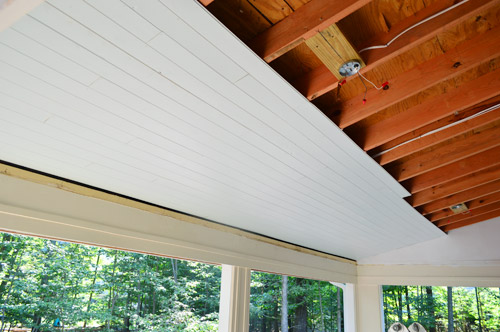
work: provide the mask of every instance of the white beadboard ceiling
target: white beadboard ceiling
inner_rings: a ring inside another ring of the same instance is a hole
[[[401,199],[408,193],[313,105],[304,98],[224,27],[194,0],[50,0],[38,7],[8,29],[0,32],[0,158],[6,161],[122,194],[299,245],[354,259],[361,258],[445,235]]]

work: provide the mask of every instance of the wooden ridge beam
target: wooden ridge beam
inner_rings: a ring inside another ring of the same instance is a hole
[[[469,0],[468,2],[433,19],[412,29],[394,42],[387,48],[371,50],[362,53],[363,59],[367,65],[361,71],[366,72],[385,62],[390,60],[426,41],[436,35],[456,25],[477,14],[487,10],[500,3],[500,0]],[[320,66],[311,72],[295,80],[293,85],[305,96],[310,100],[314,99],[336,88],[338,83],[337,77],[333,76],[326,66]],[[438,1],[397,24],[387,33],[382,33],[374,37],[368,46],[385,44],[401,32],[437,12],[441,10],[442,6]]]
[[[366,98],[370,102],[364,106],[363,101],[365,97],[363,93],[341,104],[341,113],[334,120],[342,129],[395,104],[409,97],[467,71],[478,65],[500,56],[500,27],[497,27],[460,44],[455,48],[429,60],[390,80],[390,89],[383,91],[372,89],[368,90]],[[361,144],[366,151],[374,147],[371,137],[361,137],[363,142]]]
[[[495,210],[500,209],[500,202],[496,202],[488,205],[486,205],[474,210],[470,210],[466,213],[464,213],[452,216],[449,218],[443,219],[435,222],[436,226],[440,227],[458,222],[467,219],[481,215],[489,212]]]
[[[398,163],[388,168],[389,173],[400,182],[449,164],[454,162],[482,152],[500,145],[500,126],[498,125],[487,129],[483,128],[472,131],[454,138],[449,142],[433,149],[427,152]]]
[[[484,214],[461,221],[450,225],[447,225],[440,228],[445,232],[446,232],[463,227],[484,221],[495,218],[499,216],[500,216],[500,209],[498,209],[485,214]]]
[[[267,62],[270,62],[305,40],[314,36],[317,32],[327,28],[370,2],[372,0],[311,0],[291,14],[250,41],[249,46],[253,51]]]
[[[500,164],[500,146],[487,150],[480,153],[464,159],[433,170],[410,179],[401,184],[406,188],[410,188],[410,193],[417,193],[421,191],[462,177]],[[414,195],[412,205],[417,206],[426,203]]]
[[[467,202],[466,204],[470,210],[472,210],[500,201],[500,192],[498,192]],[[449,208],[447,208],[440,211],[435,212],[427,216],[428,219],[433,222],[447,217],[455,215]]]
[[[419,206],[421,202],[428,203],[463,191],[500,179],[500,166],[495,166],[485,170],[476,172],[431,188],[413,194],[408,200],[412,205]]]
[[[500,192],[500,180],[497,180],[462,192],[452,195],[442,199],[437,200],[422,206],[418,210],[423,214],[427,214],[444,209],[453,205],[473,200],[493,193]],[[467,205],[469,209],[471,208]]]
[[[431,123],[456,112],[473,106],[478,103],[497,96],[500,90],[500,75],[498,71],[493,71],[478,78],[465,83],[458,87],[450,90],[445,94],[441,94],[422,103],[410,108],[403,112],[364,128],[364,138],[361,144],[364,150],[369,150],[400,136]]]
[[[424,149],[471,130],[473,130],[494,121],[500,119],[500,109],[498,109],[470,119],[463,122],[447,128],[435,133],[430,134],[414,140],[394,148],[374,159],[382,165],[383,165]]]

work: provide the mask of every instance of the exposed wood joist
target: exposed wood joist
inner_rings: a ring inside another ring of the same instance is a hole
[[[361,71],[366,72],[385,62],[398,56],[445,30],[462,22],[469,18],[498,4],[499,0],[469,0],[468,2],[433,19],[425,23],[414,28],[386,48],[371,50],[361,53],[367,66]],[[310,72],[295,80],[293,85],[305,96],[309,99],[312,100],[336,88],[338,83],[337,78],[331,74],[326,66],[321,66]],[[373,38],[370,45],[379,45],[384,44],[399,33],[419,22],[423,19],[439,11],[440,4],[433,4],[415,15],[409,17],[391,28],[389,32],[379,34]]]
[[[452,139],[448,144],[444,144],[429,151],[391,166],[388,170],[398,181],[403,181],[440,167],[468,157],[489,149],[500,145],[500,131],[497,127],[493,127],[478,129]]]
[[[500,209],[498,209],[485,214],[484,214],[474,217],[455,223],[441,227],[442,230],[446,232],[459,228],[477,223],[491,219],[500,216]]]
[[[468,175],[462,177],[428,189],[413,194],[409,200],[412,202],[431,202],[463,191],[472,188],[500,179],[500,166],[495,166],[488,169]]]
[[[500,180],[498,180],[455,194],[439,200],[437,200],[422,206],[418,209],[424,214],[427,214],[444,209],[453,205],[461,203],[470,201],[493,193],[500,192]],[[468,206],[469,209],[472,208]]]
[[[440,220],[436,222],[435,221],[436,226],[440,227],[455,223],[461,221],[482,215],[498,209],[500,209],[500,202],[496,202],[489,205],[483,206],[477,209],[468,211],[468,213],[459,214],[445,219]]]
[[[500,90],[500,75],[498,71],[494,71],[461,85],[460,87],[453,89],[444,94],[439,95],[409,109],[404,112],[378,122],[365,128],[362,142],[359,142],[365,150],[369,150],[420,127],[424,126],[454,113],[496,96]],[[339,118],[339,126],[342,128],[352,123]]]
[[[370,2],[372,0],[313,0],[298,9],[287,17],[254,38],[249,44],[253,51],[267,62],[270,62],[305,40],[314,36],[317,32],[325,29]]]
[[[465,72],[473,68],[482,62],[486,62],[500,56],[500,28],[495,28],[459,45],[454,49],[435,57],[400,75],[390,80],[391,88],[386,91],[379,91],[375,89],[370,89],[365,96],[370,103],[363,105],[364,93],[342,103],[340,108],[342,113],[335,119],[341,128],[348,126],[433,86]],[[370,139],[372,137],[364,137],[360,142],[365,150],[372,149],[377,142]]]
[[[406,188],[410,188],[410,193],[417,193],[429,188],[434,187],[447,182],[458,179],[462,177],[500,164],[500,147],[496,147],[456,162],[444,166],[410,179],[403,184]],[[417,195],[413,195],[412,206],[418,206],[428,202],[423,200]]]
[[[476,199],[466,203],[470,211],[471,210],[481,208],[482,206],[486,206],[500,201],[500,191],[492,194]],[[449,208],[443,210],[432,213],[427,216],[428,219],[433,222],[455,215]]]
[[[382,165],[384,165],[388,163],[404,157],[416,152],[424,149],[471,130],[476,129],[493,121],[500,119],[500,109],[498,109],[470,119],[435,133],[424,136],[404,144],[384,153],[378,157],[374,158],[377,161]]]

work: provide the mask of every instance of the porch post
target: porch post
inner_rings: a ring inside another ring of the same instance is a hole
[[[250,292],[250,268],[228,265],[222,265],[221,291],[220,296],[219,323],[219,332],[249,332],[249,314]]]
[[[383,317],[382,294],[382,288],[380,285],[372,284],[356,284],[357,311],[357,331],[360,332],[382,332],[385,330]]]

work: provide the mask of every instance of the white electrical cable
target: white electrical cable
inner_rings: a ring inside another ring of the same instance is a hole
[[[384,45],[378,45],[365,48],[357,52],[361,53],[368,50],[375,49],[385,48],[387,47],[397,39],[412,29],[420,25],[453,9],[464,4],[465,3],[469,1],[470,0],[464,0],[451,6],[425,19],[411,26],[400,33]]]
[[[378,90],[384,89],[383,88],[383,86],[377,87],[373,82],[369,80],[358,71],[359,72],[357,72],[359,76],[360,76],[365,80],[371,84],[372,86]]]
[[[389,149],[383,151],[372,156],[370,157],[375,158],[376,158],[392,150],[416,140],[424,137],[441,131],[459,124],[472,119],[479,116],[500,108],[500,104],[496,104],[496,105],[490,107],[471,116],[460,120],[442,127],[428,132],[412,139],[399,144]]]

